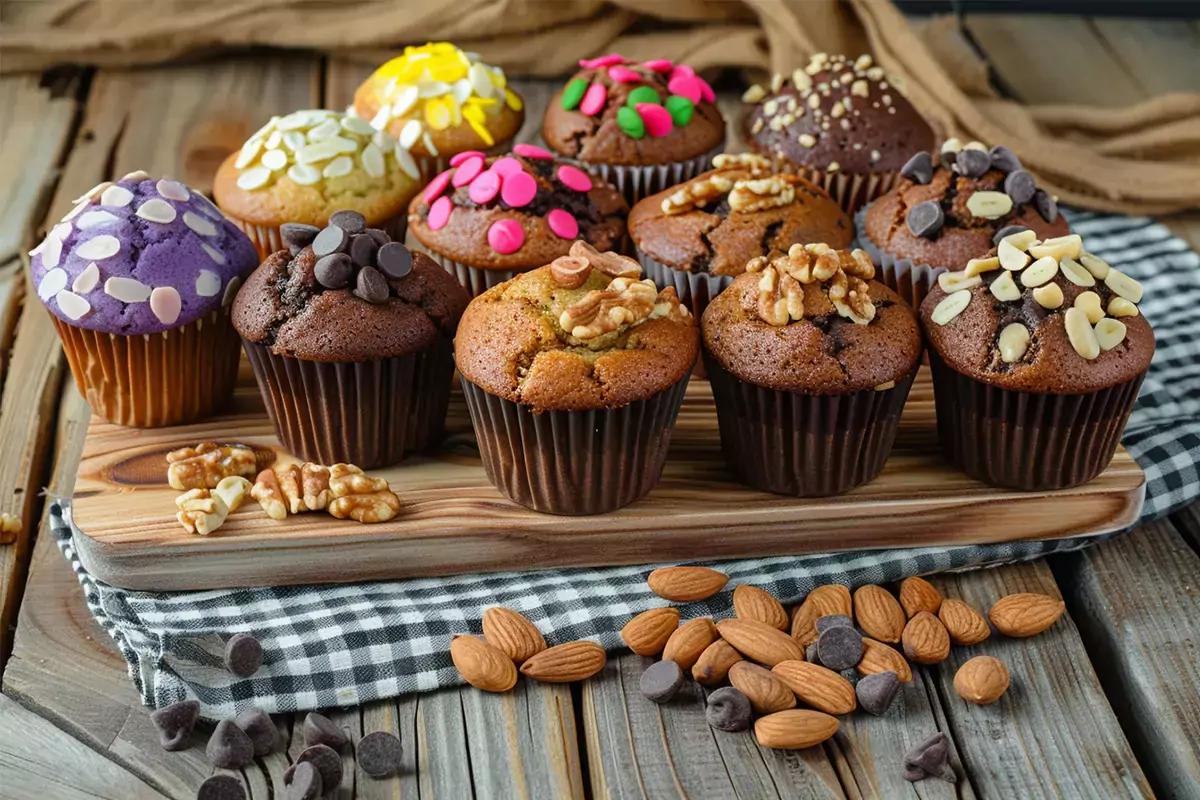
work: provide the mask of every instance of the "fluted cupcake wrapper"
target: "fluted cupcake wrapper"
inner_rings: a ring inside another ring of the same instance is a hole
[[[287,249],[287,245],[283,241],[279,226],[267,226],[249,222],[231,214],[222,208],[224,215],[250,238],[258,253],[260,260],[264,261],[276,251]],[[401,213],[374,226],[386,232],[393,241],[404,242],[407,231],[407,213]]]
[[[232,396],[240,355],[237,334],[232,325],[228,307],[217,310],[189,324],[160,333],[126,336],[74,327],[51,314],[79,390],[97,414],[118,425],[146,428],[182,424],[213,415]]]
[[[711,163],[714,157],[724,152],[725,143],[723,141],[718,147],[702,155],[681,161],[655,165],[616,165],[604,163],[576,162],[579,166],[613,185],[625,198],[631,206],[647,196],[652,195],[690,179],[712,168]]]
[[[705,352],[705,362],[716,406],[722,450],[726,460],[741,481],[754,488],[773,493],[801,497],[820,497],[842,493],[873,480],[882,470],[894,444],[900,418],[917,369],[890,389],[864,391],[838,395],[811,395],[775,390],[745,382],[728,372],[717,360]]]
[[[324,464],[351,463],[368,470],[397,463],[408,453],[422,450],[439,439],[444,426],[454,371],[451,340],[440,336],[434,345],[420,352],[392,358],[354,363],[315,362],[274,354],[268,347],[242,340],[279,441],[290,452],[306,460]]]
[[[1053,490],[1081,485],[1101,474],[1111,462],[1146,373],[1141,373],[1131,380],[1100,391],[1077,395],[1035,394],[999,388],[971,378],[951,369],[934,350],[928,351],[933,380],[939,440],[949,460],[969,476],[984,483],[1029,491]]]
[[[652,279],[660,290],[673,286],[681,302],[687,306],[699,320],[710,301],[732,284],[736,276],[720,275],[713,275],[707,272],[694,272],[672,268],[652,258],[636,247],[635,256],[644,268],[646,276]]]
[[[660,480],[676,417],[686,391],[687,378],[651,397],[620,408],[606,410],[533,412],[529,407],[492,395],[463,377],[462,385],[488,479],[514,502],[540,512],[563,515],[592,515],[616,510],[643,498]]]
[[[897,171],[883,172],[871,172],[865,174],[823,170],[807,166],[800,167],[785,160],[777,160],[776,167],[782,171],[794,173],[823,188],[847,213],[852,215],[867,204],[891,190],[900,176]]]
[[[894,290],[914,309],[919,309],[921,303],[936,283],[939,275],[949,270],[947,267],[927,264],[914,264],[911,259],[899,259],[885,252],[865,233],[865,217],[869,206],[861,209],[854,216],[856,235],[856,245],[868,253],[878,270],[876,278]]]
[[[425,253],[458,281],[473,299],[496,285],[512,279],[521,273],[515,270],[495,269],[485,269],[468,266],[433,251],[421,243],[415,236],[411,236],[409,244],[410,249]]]

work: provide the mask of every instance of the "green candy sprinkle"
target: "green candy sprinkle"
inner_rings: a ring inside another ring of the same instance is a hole
[[[656,90],[649,86],[640,86],[631,91],[627,99],[626,103],[631,109],[640,103],[646,103],[661,104],[661,99]]]
[[[619,126],[624,133],[632,138],[639,139],[644,137],[645,133],[645,125],[643,120],[636,110],[628,106],[623,106],[617,110],[617,121]]]
[[[694,114],[695,107],[693,103],[686,97],[678,95],[672,95],[666,101],[665,106],[670,114],[675,125],[679,127],[684,127],[690,122]]]
[[[582,78],[577,78],[569,83],[563,93],[561,100],[562,107],[566,110],[570,110],[574,109],[579,105],[589,85],[587,80]]]

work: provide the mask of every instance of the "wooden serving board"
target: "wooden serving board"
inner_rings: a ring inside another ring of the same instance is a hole
[[[936,441],[932,386],[925,368],[914,384],[893,452],[883,472],[874,482],[838,497],[802,500],[763,493],[735,483],[721,456],[708,381],[694,378],[688,387],[662,480],[647,498],[618,512],[588,518],[542,515],[512,504],[490,485],[480,462],[462,395],[456,388],[450,407],[447,438],[436,457],[419,457],[371,474],[386,476],[404,504],[401,514],[388,524],[365,525],[316,512],[274,522],[251,500],[210,537],[187,535],[174,519],[176,491],[166,485],[166,452],[203,441],[240,442],[257,448],[260,468],[291,456],[280,449],[249,368],[244,361],[235,397],[227,414],[191,425],[151,430],[127,429],[92,417],[73,495],[77,553],[94,576],[111,584],[132,589],[173,590],[342,582],[474,572],[765,556],[854,549],[984,543],[1077,536],[1121,529],[1137,521],[1144,497],[1144,473],[1123,448],[1103,474],[1083,487],[1055,492],[1027,493],[984,486],[952,468],[942,457]]]

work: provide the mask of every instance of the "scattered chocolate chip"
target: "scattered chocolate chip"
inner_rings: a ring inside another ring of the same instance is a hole
[[[312,248],[315,255],[320,257],[334,253],[346,252],[349,242],[349,235],[339,227],[331,225],[318,232],[312,243]]]
[[[342,289],[348,284],[353,268],[351,257],[343,253],[333,253],[322,257],[317,261],[314,267],[314,274],[319,284],[328,289]]]
[[[960,174],[967,177],[976,178],[980,177],[986,173],[990,167],[991,161],[987,152],[975,149],[965,149],[956,154],[955,163]]]
[[[1053,223],[1058,217],[1058,209],[1057,204],[1051,195],[1043,189],[1037,189],[1034,196],[1034,202],[1040,216],[1048,223]]]
[[[901,175],[917,184],[926,185],[930,183],[933,175],[933,165],[931,153],[925,151],[920,151],[912,156],[901,169]]]
[[[381,248],[384,245],[392,242],[392,240],[388,233],[380,229],[374,228],[368,228],[363,233],[372,237]]]
[[[367,266],[360,269],[357,276],[354,294],[362,299],[374,304],[380,304],[386,302],[389,296],[389,288],[386,280],[380,271],[373,267]]]
[[[226,643],[224,653],[224,662],[227,669],[234,675],[245,678],[254,675],[262,665],[264,659],[264,655],[262,647],[258,640],[249,634],[239,633],[232,636]]]
[[[388,279],[396,280],[406,277],[412,270],[412,254],[406,246],[398,242],[391,242],[381,246],[376,256],[378,267]]]
[[[752,708],[749,699],[740,691],[732,687],[723,687],[711,693],[708,697],[706,709],[706,719],[709,725],[722,731],[735,732],[748,729],[751,721]]]
[[[196,796],[197,800],[246,800],[247,796],[243,785],[239,779],[230,775],[219,774],[210,776],[198,787]]]
[[[266,712],[259,708],[254,708],[239,713],[233,718],[233,722],[247,735],[253,744],[255,756],[264,756],[270,754],[274,749],[277,736],[277,730],[274,723]]]
[[[1037,187],[1033,176],[1028,172],[1022,169],[1011,171],[1006,177],[1003,186],[1004,191],[1012,200],[1015,205],[1027,203],[1033,198]]]
[[[682,686],[685,680],[682,670],[676,662],[671,660],[664,660],[653,664],[642,673],[640,680],[640,690],[644,697],[658,704],[664,704],[673,698]]]
[[[351,210],[341,210],[332,214],[329,220],[330,224],[339,228],[349,234],[355,234],[360,233],[366,229],[366,221],[362,214]]]
[[[215,766],[230,769],[239,769],[254,761],[254,746],[247,734],[231,720],[227,719],[218,723],[206,746],[206,753],[211,763]]]
[[[814,641],[807,646],[805,654],[805,659],[810,663],[819,665],[821,664],[819,656],[818,641]]]
[[[402,746],[400,740],[389,732],[377,731],[366,735],[359,742],[356,748],[357,763],[366,774],[374,778],[382,778],[399,771],[402,760]]]
[[[905,754],[901,774],[904,779],[911,782],[919,781],[927,777],[938,777],[953,783],[958,779],[949,763],[949,742],[945,733],[937,732],[916,745]]]
[[[311,244],[321,229],[314,226],[296,223],[286,223],[280,226],[280,232],[282,240],[288,247],[293,256],[305,247]]]
[[[827,629],[833,627],[853,627],[853,622],[849,616],[838,614],[831,614],[820,617],[815,620],[814,627],[818,634],[822,633]]]
[[[1025,226],[1017,225],[1010,225],[1002,228],[994,235],[992,240],[994,246],[998,246],[999,242],[1008,236],[1029,229]]]
[[[836,671],[852,668],[862,659],[863,649],[862,636],[854,628],[846,626],[835,626],[826,629],[818,638],[818,652],[821,664]]]
[[[881,716],[888,711],[900,687],[898,676],[893,670],[864,676],[858,682],[855,688],[859,706],[873,715]]]
[[[312,711],[306,717],[303,724],[304,743],[308,746],[323,744],[337,750],[345,746],[349,740],[345,732],[332,721],[323,715]]]
[[[326,745],[318,744],[307,748],[298,755],[296,764],[307,762],[312,764],[320,774],[322,784],[324,792],[330,792],[341,784],[342,776],[342,760],[338,753]],[[285,782],[287,782],[287,777],[285,773]]]
[[[321,774],[313,764],[308,762],[300,762],[288,768],[284,775],[285,791],[285,800],[318,800],[324,795],[324,789]]]
[[[1022,168],[1020,161],[1010,149],[1002,145],[998,145],[991,148],[989,153],[991,161],[992,168],[1008,173]]]
[[[354,263],[360,266],[374,266],[376,255],[379,249],[379,244],[369,235],[364,233],[352,236],[350,247],[350,256]]]
[[[853,686],[856,686],[861,677],[856,668],[849,668],[844,670],[839,671],[839,675]]]
[[[200,704],[194,700],[187,700],[172,704],[151,713],[150,717],[159,734],[161,747],[169,751],[176,751],[187,749],[188,737],[199,717]]]
[[[941,229],[944,223],[944,212],[937,201],[930,200],[920,203],[912,208],[908,213],[906,219],[907,226],[913,235],[930,238]]]

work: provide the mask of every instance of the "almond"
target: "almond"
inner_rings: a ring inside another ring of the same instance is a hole
[[[518,666],[533,655],[548,648],[544,638],[532,622],[518,612],[502,607],[491,607],[484,612],[482,623],[484,637],[486,641],[509,656]]]
[[[853,595],[854,617],[865,634],[878,640],[891,643],[899,642],[906,623],[906,616],[900,604],[889,592],[877,585],[867,585],[859,588]]]
[[[818,635],[814,626],[817,618],[838,613],[852,618],[852,599],[847,587],[837,584],[829,584],[815,588],[795,610],[792,621],[791,634],[802,646],[807,646],[817,639]]]
[[[923,578],[914,576],[907,578],[901,582],[899,589],[899,601],[909,619],[920,611],[924,611],[935,614],[939,611],[943,599],[941,593],[928,581]]]
[[[772,666],[782,661],[794,659],[803,660],[803,650],[797,642],[786,634],[764,623],[754,620],[728,619],[718,622],[716,628],[721,636],[748,659]]]
[[[726,584],[729,578],[718,571],[702,567],[668,567],[657,569],[651,572],[647,579],[650,589],[656,594],[666,599],[678,602],[688,602],[702,600],[717,594]]]
[[[678,627],[669,637],[662,653],[662,659],[674,661],[684,670],[689,670],[694,666],[705,649],[718,638],[717,630],[711,618],[705,617],[691,620]]]
[[[822,614],[818,604],[806,600],[794,609],[791,624],[791,637],[802,645],[806,647],[817,640],[818,634],[815,628],[815,621]]]
[[[504,652],[475,636],[461,635],[452,639],[450,646],[451,660],[461,676],[471,685],[481,690],[493,692],[504,692],[512,688],[517,680],[517,670],[511,658]]]
[[[733,605],[736,616],[740,619],[750,619],[759,621],[780,630],[786,630],[788,626],[788,615],[778,600],[766,591],[758,587],[747,585],[738,585],[733,592]]]
[[[858,672],[862,675],[876,674],[888,671],[894,671],[902,683],[912,682],[913,675],[909,664],[902,654],[893,648],[876,640],[863,637],[864,654],[857,667]]]
[[[537,681],[551,683],[566,683],[585,679],[594,675],[602,670],[606,662],[605,650],[594,642],[582,640],[551,647],[536,654],[527,660],[520,668],[521,673]]]
[[[958,645],[974,645],[986,640],[990,635],[990,628],[987,621],[979,611],[961,600],[947,598],[943,602],[938,613],[939,618],[945,626],[952,642]]]
[[[692,675],[695,680],[705,686],[715,686],[725,679],[731,667],[742,660],[741,654],[725,641],[718,639],[710,644],[702,653],[692,668]]]
[[[770,714],[795,707],[797,703],[796,696],[784,682],[769,670],[747,661],[739,661],[730,667],[728,674],[730,684],[747,696],[755,712],[760,715]]]
[[[829,669],[819,665],[797,660],[788,660],[775,665],[772,670],[803,702],[821,711],[831,714],[848,714],[856,708],[857,702],[854,688],[846,679]]]
[[[908,658],[922,664],[935,664],[944,660],[949,656],[950,640],[946,628],[938,618],[929,612],[918,612],[908,623],[903,630],[902,641],[904,653]]]
[[[955,674],[954,687],[959,696],[978,705],[986,705],[994,702],[1002,696],[1010,685],[1010,674],[1005,664],[998,659],[990,656],[977,656],[964,663]]]
[[[1064,602],[1042,594],[1020,593],[1006,596],[993,605],[989,613],[991,621],[1001,633],[1011,637],[1027,637],[1043,632],[1056,622],[1065,610]]]
[[[672,633],[677,629],[679,621],[679,611],[672,607],[649,609],[633,618],[620,631],[621,639],[638,655],[652,657],[660,654]]]
[[[779,749],[801,749],[817,745],[833,736],[839,728],[839,721],[830,715],[815,711],[794,709],[774,713],[760,718],[755,724],[755,737],[760,746]]]

